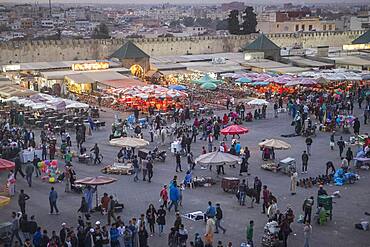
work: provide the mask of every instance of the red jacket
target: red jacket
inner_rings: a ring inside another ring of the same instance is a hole
[[[160,193],[160,197],[161,197],[163,201],[167,201],[168,199],[168,194],[167,189],[163,188]]]

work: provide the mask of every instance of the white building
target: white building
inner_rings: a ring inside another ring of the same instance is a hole
[[[198,36],[203,34],[207,32],[207,29],[203,27],[185,27],[183,33],[184,33],[188,36]]]
[[[356,16],[352,16],[350,19],[350,30],[365,30],[370,28],[370,11],[365,11],[367,12],[362,12],[360,13]]]
[[[41,20],[41,26],[42,28],[46,28],[50,29],[54,28],[54,21],[49,19],[43,19],[45,20]]]

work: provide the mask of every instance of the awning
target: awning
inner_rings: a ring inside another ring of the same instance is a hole
[[[135,79],[129,78],[125,79],[119,80],[108,80],[100,82],[100,84],[101,84],[108,87],[117,88],[126,88],[136,86],[144,86],[147,84],[143,82]]]
[[[32,95],[37,93],[37,92],[27,89],[21,87],[21,86],[13,84],[14,85],[4,85],[0,87],[0,97],[4,98],[8,98],[14,96],[24,97]]]

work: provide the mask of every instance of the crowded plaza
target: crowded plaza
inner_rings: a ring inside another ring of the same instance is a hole
[[[133,65],[130,72],[134,77],[122,76],[117,71],[94,72],[58,71],[27,75],[35,77],[32,88],[22,86],[22,74],[7,73],[20,80],[20,84],[0,86],[0,183],[0,246],[71,247],[148,247],[188,247],[319,246],[367,246],[370,242],[368,233],[370,216],[369,193],[370,140],[369,136],[370,98],[370,73],[344,69],[325,69],[285,73],[239,70],[231,72],[173,71],[145,73],[140,65]],[[99,62],[93,67],[112,66],[113,62]]]

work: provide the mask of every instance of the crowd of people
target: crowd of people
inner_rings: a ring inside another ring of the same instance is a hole
[[[195,233],[193,238],[182,222],[180,211],[183,200],[183,190],[190,187],[196,167],[193,155],[193,143],[202,142],[202,154],[216,151],[229,153],[240,157],[241,161],[239,175],[250,174],[248,161],[251,155],[247,146],[243,148],[238,135],[232,137],[230,143],[225,136],[221,137],[221,129],[231,124],[252,120],[246,110],[244,103],[233,104],[228,100],[227,105],[228,112],[222,115],[196,116],[191,120],[189,108],[173,112],[174,125],[169,126],[159,115],[149,117],[147,131],[151,141],[165,145],[167,140],[178,141],[181,146],[180,150],[174,150],[176,165],[176,172],[180,173],[185,170],[184,178],[180,180],[177,175],[159,191],[160,205],[158,210],[152,202],[144,213],[125,222],[116,212],[117,202],[112,195],[104,194],[100,201],[100,212],[107,217],[107,226],[98,221],[92,223],[90,214],[97,210],[93,207],[94,187],[85,187],[78,212],[77,227],[70,223],[63,223],[59,232],[40,227],[33,215],[28,219],[26,205],[30,199],[23,189],[18,196],[19,212],[12,212],[12,231],[11,242],[14,242],[13,246],[33,246],[37,247],[52,246],[83,247],[102,246],[147,247],[151,236],[157,234],[162,236],[167,222],[166,218],[173,208],[175,212],[175,221],[169,229],[168,246],[173,247],[193,246],[197,247],[206,246],[234,246],[231,240],[224,243],[214,241],[214,234],[228,231],[222,225],[224,218],[220,203],[213,204],[210,200],[203,217],[206,224],[204,233]],[[313,91],[308,90],[284,97],[277,97],[274,103],[274,116],[277,116],[275,108],[284,108],[285,101],[288,114],[292,116],[296,134],[308,136],[305,140],[306,149],[301,153],[302,173],[307,173],[312,152],[311,145],[315,145],[311,137],[312,133],[306,131],[314,129],[313,118],[317,120],[321,127],[330,130],[330,149],[338,145],[342,168],[347,169],[355,156],[349,147],[342,158],[346,143],[341,136],[337,141],[335,131],[347,124],[351,125],[355,135],[359,135],[361,123],[357,117],[349,122],[337,121],[339,115],[352,115],[355,101],[357,98],[359,108],[364,110],[364,124],[367,124],[367,119],[370,113],[370,97],[363,94],[369,89],[361,86],[340,95],[330,91]],[[61,150],[65,164],[61,178],[66,184],[65,192],[70,192],[76,178],[70,149],[72,142],[70,135],[63,129],[59,134],[50,129],[43,130],[40,135],[40,146],[42,150],[42,157],[35,156],[33,161],[24,166],[24,175],[20,158],[21,150],[38,147],[34,132],[23,127],[11,117],[9,121],[3,122],[0,127],[1,152],[2,158],[13,160],[16,165],[15,170],[9,173],[8,184],[10,195],[15,195],[15,182],[18,173],[26,177],[29,187],[31,187],[33,174],[41,176],[39,163],[49,158],[53,161],[56,153],[56,133],[60,136]],[[284,210],[278,206],[278,199],[257,175],[251,188],[243,178],[236,192],[240,206],[245,206],[247,196],[251,198],[251,207],[254,202],[261,205],[262,214],[267,214],[267,222],[276,222],[279,228],[278,237],[284,246],[288,246],[288,238],[293,231],[291,225],[294,221],[295,215],[290,205]],[[154,175],[153,157],[150,152],[146,158],[137,157],[134,150],[122,148],[116,158],[122,161],[128,160],[132,162],[135,174],[133,179],[136,183],[141,180],[151,182]],[[304,247],[310,246],[310,236],[312,231],[311,217],[315,202],[314,197],[311,196],[304,200],[302,208],[303,217]],[[76,127],[76,142],[81,154],[85,153],[84,143],[86,139],[86,126],[82,124]],[[59,199],[57,191],[52,186],[49,193],[50,214],[60,214],[57,204]],[[254,220],[250,219],[246,227],[245,242],[252,247],[254,242]],[[101,153],[97,143],[90,151],[94,154],[94,164],[101,163]],[[261,149],[263,159],[274,159],[274,149]],[[256,110],[253,119],[266,118],[266,107],[262,107],[262,111]],[[137,124],[132,132],[138,137],[143,137],[144,128]],[[329,161],[326,170],[327,176],[336,171],[333,162]],[[223,164],[216,166],[217,175],[225,174]],[[361,149],[369,157],[369,145],[368,140]],[[188,166],[185,168],[182,163],[183,156],[186,156]],[[322,186],[317,194],[324,194]],[[291,178],[295,186],[297,178]],[[292,196],[297,192],[292,189]],[[142,180],[138,177],[142,172]],[[19,233],[23,233],[22,238]]]

